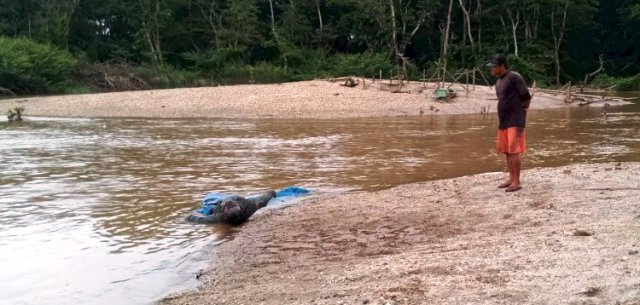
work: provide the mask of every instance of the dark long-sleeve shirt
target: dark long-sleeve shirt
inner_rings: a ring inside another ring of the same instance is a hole
[[[523,105],[524,102],[530,100],[531,96],[529,92],[526,84],[523,78],[519,73],[511,71],[506,71],[498,80],[495,87],[497,96],[499,101],[498,103],[499,129],[503,130],[512,127],[525,127],[526,115]]]

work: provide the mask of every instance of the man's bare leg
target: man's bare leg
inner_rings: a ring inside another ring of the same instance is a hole
[[[509,186],[520,186],[521,182],[520,183],[520,179],[521,161],[519,155],[520,154],[515,153],[514,154],[510,154],[509,153],[511,166],[510,167],[512,172],[511,179],[511,185]]]
[[[516,154],[508,154],[508,159],[509,159],[508,163],[510,164],[509,166],[512,174],[511,177],[512,177],[511,184],[506,190],[508,192],[513,192],[522,189],[520,179],[520,175],[521,163],[520,159],[519,154],[515,153]]]
[[[513,178],[513,172],[510,157],[510,155],[505,153],[507,166],[508,168],[509,176],[509,180],[499,185],[498,188],[506,188],[512,185]]]

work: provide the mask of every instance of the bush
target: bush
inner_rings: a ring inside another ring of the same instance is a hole
[[[547,73],[547,67],[553,63],[553,59],[544,48],[538,45],[532,44],[528,50],[529,55],[525,57],[517,57],[512,54],[508,56],[508,61],[510,64],[510,68],[520,73],[525,79],[529,85],[532,85],[534,80],[539,87],[546,87],[553,82],[553,76]]]
[[[385,74],[393,68],[393,66],[387,54],[379,53],[365,53],[363,54],[340,54],[336,56],[333,71],[332,70],[334,76],[346,76],[353,75],[370,77],[371,76],[378,75],[380,70]]]
[[[175,68],[167,64],[159,66],[151,65],[145,65],[133,67],[133,69],[135,76],[141,78],[153,88],[165,89],[166,88],[192,87],[197,85],[201,79],[201,75],[197,72],[183,70]]]
[[[617,91],[640,91],[640,74],[638,74],[638,75],[621,79],[618,83],[618,85],[616,88]]]
[[[610,76],[606,74],[599,74],[590,82],[590,86],[597,88],[608,88],[614,86],[617,82],[616,78]]]
[[[88,94],[93,92],[93,90],[87,85],[80,83],[73,83],[63,88],[62,93],[67,94]]]
[[[277,83],[293,81],[300,80],[288,71],[287,71],[282,67],[278,66],[268,63],[260,63],[255,66],[248,68],[249,73],[251,81],[257,83]]]
[[[332,66],[327,52],[321,49],[315,49],[302,48],[289,52],[287,55],[287,66],[291,73],[300,79],[312,79],[318,77],[326,77],[330,76],[330,70]]]
[[[202,51],[198,51],[188,52],[183,54],[184,59],[193,63],[194,68],[200,71],[212,73],[213,72],[219,72],[230,65],[237,65],[241,64],[244,50],[240,48],[222,48],[218,49],[210,49]]]
[[[617,91],[640,91],[640,74],[634,76],[622,78],[615,78],[610,76],[606,74],[598,74],[590,84],[592,86],[598,88],[608,88],[613,87]]]
[[[40,44],[25,38],[14,38],[0,37],[0,84],[8,89],[20,94],[47,93],[62,92],[69,81],[71,73],[76,65],[76,61],[70,53],[45,44]]]
[[[296,77],[289,71],[285,71],[284,67],[277,66],[270,63],[260,63],[254,66],[239,64],[229,65],[217,73],[212,73],[210,77],[213,81],[225,85],[253,83],[278,83],[299,80],[300,78]]]

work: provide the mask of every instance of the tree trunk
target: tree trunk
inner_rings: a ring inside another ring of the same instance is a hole
[[[504,35],[506,37],[508,37],[509,33],[509,32],[507,28],[506,24],[502,16],[500,16],[500,20],[503,27]],[[506,40],[505,39],[506,47],[505,45],[505,50],[509,50],[510,49],[509,44],[510,43]]]
[[[156,58],[158,64],[162,64],[163,60],[162,52],[161,49],[160,30],[160,22],[159,18],[160,12],[160,0],[155,0],[155,4],[154,25],[155,39],[154,37],[155,42],[155,46]]]
[[[466,18],[463,18],[463,25],[462,42],[462,46],[460,51],[461,53],[461,65],[462,67],[466,67],[466,59],[467,35],[465,34],[467,31],[467,22]]]
[[[469,10],[466,9],[464,5],[463,0],[459,0],[460,6],[463,11],[464,17],[465,15],[466,33],[467,35],[471,44],[472,54],[474,61],[477,61],[476,53],[475,44],[472,33],[472,27],[470,19],[470,14]],[[471,1],[469,1],[469,5],[471,6]]]
[[[518,56],[518,51],[517,34],[517,30],[519,23],[519,10],[516,10],[516,19],[514,22],[513,15],[511,9],[507,9],[507,13],[512,25],[512,32],[514,43],[514,53],[517,58]]]
[[[31,14],[29,14],[28,17],[28,36],[30,40],[32,38],[31,21]]]
[[[481,52],[482,52],[482,26],[481,17],[482,13],[481,0],[477,0],[477,7],[476,14],[478,17],[478,51]]]
[[[151,57],[153,63],[156,64],[156,59],[154,55],[155,53],[154,48],[154,44],[153,44],[150,32],[145,21],[142,21],[143,32],[145,37],[145,39],[152,55],[152,59]]]
[[[560,74],[561,70],[559,56],[559,52],[561,44],[562,43],[565,30],[566,19],[569,2],[569,0],[567,0],[564,7],[563,14],[562,22],[559,31],[556,30],[555,19],[555,7],[551,14],[551,23],[552,31],[554,42],[554,54],[555,72],[555,76],[556,86],[560,87]]]
[[[151,9],[147,6],[152,4],[147,1],[139,0],[142,17],[142,30],[151,55],[151,59],[154,65],[160,65],[163,60],[161,51],[159,15],[160,15],[160,0],[155,0]],[[147,17],[149,13],[151,13],[151,18]]]
[[[394,0],[389,0],[392,28],[392,46],[391,46],[394,57],[398,56],[399,52],[397,44],[397,29],[395,11],[395,7],[393,1]]]
[[[319,22],[320,30],[323,31],[323,20],[321,11],[320,6],[320,0],[316,0],[316,7],[319,20]]]
[[[392,34],[391,41],[392,45],[390,47],[393,57],[401,62],[404,68],[409,63],[409,59],[405,55],[406,49],[411,41],[422,25],[425,21],[425,17],[421,16],[412,32],[408,34],[406,33],[407,23],[406,15],[406,11],[400,10],[400,17],[402,20],[402,38],[400,42],[398,42],[398,32],[397,19],[394,1],[393,0],[389,0],[390,13],[391,17],[392,25]]]
[[[275,21],[273,5],[273,0],[269,0],[271,22],[272,33],[273,31],[275,34]]]
[[[220,26],[220,19],[216,11],[216,6],[215,8],[216,1],[212,1],[207,5],[199,3],[198,4],[202,15],[209,25],[212,31],[214,38],[214,45],[216,49],[220,47],[220,39],[218,34]]]
[[[72,1],[71,2],[71,6],[68,11],[66,17],[64,25],[64,31],[65,49],[68,50],[69,48],[69,39],[70,27],[71,19],[79,3],[79,0],[74,0]]]
[[[533,29],[533,38],[536,39],[538,38],[538,27],[540,16],[540,6],[537,2],[534,7],[534,19],[535,21]]]
[[[443,71],[442,80],[444,84],[444,82],[446,77],[447,69],[447,60],[448,46],[450,33],[451,19],[453,3],[453,0],[450,0],[449,3],[448,13],[447,18],[447,22],[444,40],[443,44],[444,44],[442,57],[443,61]]]
[[[605,70],[604,65],[604,54],[600,54],[599,59],[599,63],[600,65],[598,69],[591,73],[585,75],[584,80],[582,84],[580,90],[582,94],[584,87],[584,85],[585,87],[590,77],[592,77],[601,72]]]

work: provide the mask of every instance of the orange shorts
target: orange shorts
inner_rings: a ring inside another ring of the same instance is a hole
[[[525,137],[525,133],[524,128],[516,127],[512,127],[504,130],[498,130],[497,141],[497,152],[500,153],[517,154],[526,152]]]

